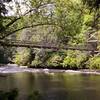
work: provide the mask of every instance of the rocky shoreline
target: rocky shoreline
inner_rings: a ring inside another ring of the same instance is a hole
[[[65,73],[78,74],[91,74],[100,75],[100,70],[91,70],[87,69],[77,70],[70,70],[58,69],[54,69],[40,68],[25,68],[28,66],[21,66],[21,67],[14,65],[8,65],[4,66],[1,66],[0,69],[0,74],[14,73],[25,72],[39,73],[42,73],[40,72],[48,74],[59,73]]]

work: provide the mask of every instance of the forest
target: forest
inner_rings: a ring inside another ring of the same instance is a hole
[[[10,63],[17,64],[20,66],[24,66],[36,68],[54,68],[61,69],[59,68],[70,69],[100,69],[100,43],[99,45],[100,37],[100,0],[21,0],[23,1],[17,0],[1,0],[0,3],[0,65]],[[22,41],[20,42],[24,44],[29,42],[37,45],[42,44],[38,47],[40,48],[32,46],[34,47],[29,46],[25,47],[17,46],[22,44],[19,43],[16,47],[13,43],[15,41]],[[91,43],[94,44],[92,48],[92,50],[91,50],[87,43]],[[78,45],[80,49],[71,49],[71,47],[77,47]],[[45,48],[42,46],[47,46],[51,49]],[[62,49],[69,46],[71,46],[70,48],[64,49]],[[82,50],[82,48],[86,48],[89,50]],[[10,42],[10,46],[6,44]],[[56,47],[58,48],[51,48],[53,47],[57,46]]]
[[[100,100],[100,41],[100,0],[0,0],[0,100]]]

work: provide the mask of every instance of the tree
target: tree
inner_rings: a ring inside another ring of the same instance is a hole
[[[6,9],[3,1],[1,0],[0,3],[0,31],[2,27],[3,29],[3,14],[6,14],[7,13],[7,9]]]
[[[23,12],[21,12],[21,8],[22,9],[20,4],[18,3],[20,2],[15,1],[16,13],[16,15],[10,16],[9,17],[4,15],[2,17],[2,21],[1,19],[2,23],[2,26],[4,26],[0,28],[0,38],[3,39],[8,36],[15,33],[16,32],[27,28],[40,26],[47,25],[51,25],[50,21],[49,23],[47,19],[48,16],[44,16],[43,14],[44,10],[45,7],[47,10],[47,6],[53,3],[52,2],[51,0],[41,0],[43,1],[35,0],[36,1],[30,0],[30,2],[28,2],[25,0],[24,3],[25,6],[28,6],[28,10],[27,8],[26,10],[23,14]],[[14,8],[12,7],[11,7],[12,9]]]
[[[93,27],[97,29],[98,28],[98,24],[100,24],[100,0],[81,0],[83,1],[83,5],[84,3],[90,11],[91,14],[92,12],[93,16],[94,16],[93,19],[94,20],[92,26]],[[93,13],[94,13],[95,14],[93,14]],[[99,26],[100,28],[100,25]]]
[[[100,0],[82,0],[84,4],[88,5],[88,6],[92,11],[92,9],[99,10],[100,8]]]
[[[16,0],[15,3],[16,11],[15,11],[17,16],[13,15],[14,16],[8,16],[10,17],[3,16],[2,22],[3,27],[1,27],[0,32],[0,38],[2,39],[21,30],[32,27],[33,28],[39,26],[43,26],[47,25],[48,26],[52,26],[56,28],[55,30],[59,30],[61,31],[57,31],[58,35],[62,35],[62,37],[66,37],[66,35],[73,36],[76,34],[80,33],[82,27],[81,23],[82,21],[82,17],[81,6],[78,5],[82,4],[80,2],[76,2],[71,0],[63,0],[65,1],[57,0],[41,0],[43,1],[37,0],[31,0],[27,1],[25,0],[24,3],[25,6],[28,6],[28,8],[23,14],[21,6]],[[12,8],[13,10],[13,7],[9,7]],[[77,22],[77,26],[76,24]]]
[[[0,27],[0,39],[4,39],[15,34],[16,36],[16,37],[12,39],[16,39],[25,40],[25,39],[29,40],[33,42],[39,42],[42,44],[47,45],[47,42],[51,47],[52,43],[54,46],[54,44],[58,46],[64,46],[68,44],[68,43],[72,45],[73,44],[77,44],[84,43],[85,38],[85,34],[83,33],[87,32],[88,29],[94,25],[94,17],[93,17],[95,13],[94,10],[90,15],[89,12],[89,8],[82,3],[81,0],[26,0],[19,2],[16,0],[14,0],[15,8],[12,6],[8,6],[9,9],[5,9],[6,3],[2,2],[2,5],[4,5],[4,8],[2,8],[6,11],[10,9],[13,9],[11,10],[15,12],[13,13],[15,14],[11,15],[7,13],[3,14],[3,12],[1,12],[1,26],[3,27]],[[22,5],[28,9],[23,9],[22,10]],[[9,5],[11,2],[13,1],[9,1]],[[90,16],[87,18],[87,17],[89,14]],[[96,13],[96,15],[98,14],[100,13]],[[91,17],[91,19],[90,21],[90,17]],[[24,39],[21,38],[25,37],[24,38]],[[26,63],[28,61],[27,59]]]
[[[6,20],[7,22],[10,18],[11,17],[6,17],[7,12],[8,14],[8,9],[6,9],[6,7],[5,3],[8,3],[13,0],[0,0],[0,30],[1,32],[2,31],[1,33],[0,31],[0,38],[3,36],[3,33],[2,33],[3,31],[2,28],[3,30],[6,24]],[[1,46],[0,44],[0,55],[1,59],[0,57],[0,63],[4,63],[4,64],[9,62],[10,60],[11,62],[11,58],[13,54],[12,50],[13,52],[14,50],[14,48],[9,48],[5,46]]]

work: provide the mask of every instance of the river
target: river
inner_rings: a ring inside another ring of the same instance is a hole
[[[39,91],[39,93],[41,93],[44,99],[45,100],[100,100],[100,75],[86,74],[81,74],[83,73],[78,74],[72,73],[66,73],[62,71],[60,73],[59,71],[53,72],[51,70],[50,74],[48,71],[47,73],[41,72],[34,72],[36,73],[30,72],[26,72],[12,73],[8,73],[2,74],[6,76],[0,77],[0,90],[7,91],[11,90],[12,89],[17,88],[19,93],[19,95],[18,100],[26,100],[27,96],[33,92],[31,91]]]

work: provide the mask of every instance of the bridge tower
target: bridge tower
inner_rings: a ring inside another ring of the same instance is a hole
[[[92,56],[93,55],[97,52],[95,51],[98,51],[97,46],[98,48],[98,42],[99,44],[97,37],[98,33],[94,31],[91,31],[86,34],[87,36],[86,35],[87,39],[87,44],[89,45],[89,49],[90,47],[92,51],[91,52]]]

